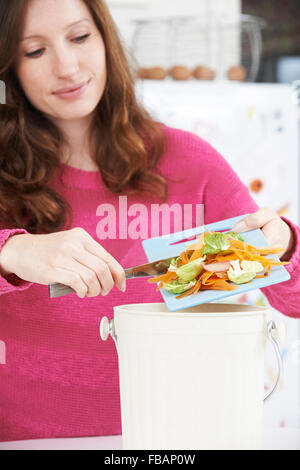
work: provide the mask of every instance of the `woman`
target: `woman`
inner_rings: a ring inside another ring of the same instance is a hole
[[[7,104],[0,107],[0,311],[0,339],[6,344],[6,365],[0,366],[0,441],[52,437],[121,434],[117,357],[112,340],[102,344],[98,338],[99,319],[104,315],[112,316],[114,305],[127,303],[160,302],[162,297],[142,280],[129,281],[126,290],[124,268],[146,262],[140,239],[121,235],[125,227],[120,223],[114,236],[106,237],[99,229],[99,217],[109,207],[117,208],[122,194],[134,216],[141,205],[149,211],[143,217],[148,219],[152,205],[161,202],[178,205],[204,203],[206,223],[248,213],[240,230],[261,227],[271,243],[280,243],[283,248],[281,260],[289,260],[290,281],[263,290],[272,305],[287,315],[299,317],[300,281],[298,262],[300,251],[298,227],[267,208],[259,209],[235,173],[226,162],[209,144],[189,133],[169,128],[153,121],[136,101],[132,75],[114,25],[103,0],[0,0],[0,79],[6,83]],[[78,294],[49,300],[47,284],[60,282],[71,286]],[[194,214],[191,225],[196,223]]]

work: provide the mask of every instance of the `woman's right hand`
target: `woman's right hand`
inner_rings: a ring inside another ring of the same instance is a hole
[[[126,281],[125,272],[121,265],[98,243],[82,228],[74,228],[70,230],[41,235],[23,234],[14,235],[7,240],[0,253],[0,266],[4,272],[16,274],[20,278],[26,281],[47,285],[54,283],[64,284],[74,289],[80,298],[97,296],[101,294],[105,297],[115,285],[124,292],[126,288]]]

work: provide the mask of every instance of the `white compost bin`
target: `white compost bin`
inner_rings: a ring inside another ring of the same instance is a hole
[[[123,449],[259,449],[261,445],[264,383],[264,360],[267,337],[274,345],[278,361],[278,379],[271,394],[277,385],[281,374],[280,352],[277,345],[278,331],[273,321],[269,321],[269,309],[262,307],[256,307],[234,304],[209,303],[177,312],[170,312],[163,303],[120,305],[114,308],[114,319],[103,318],[100,325],[100,336],[105,341],[111,333],[117,347],[119,363]]]

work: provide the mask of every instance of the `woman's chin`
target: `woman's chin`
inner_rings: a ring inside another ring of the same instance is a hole
[[[61,112],[57,112],[59,110],[56,110],[56,112],[55,116],[53,116],[53,119],[64,120],[76,120],[83,119],[88,117],[92,114],[95,109],[96,106],[89,106],[83,107],[85,106],[81,106],[76,109],[76,107],[71,107],[70,109],[66,110],[62,110]]]

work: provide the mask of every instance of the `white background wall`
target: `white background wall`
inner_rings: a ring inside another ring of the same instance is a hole
[[[241,0],[152,0],[107,0],[107,3],[125,41],[131,43],[134,28],[130,21],[131,19],[144,17],[145,18],[155,17],[159,16],[202,15],[206,17],[213,15],[228,16],[230,17],[235,16],[241,12]]]

